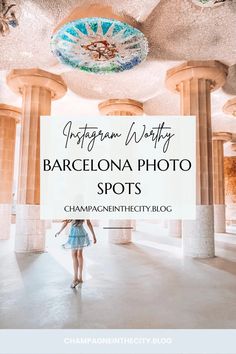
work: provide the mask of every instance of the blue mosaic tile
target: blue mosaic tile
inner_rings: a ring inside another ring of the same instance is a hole
[[[66,24],[55,33],[51,39],[51,46],[53,54],[64,64],[90,73],[101,74],[116,73],[131,69],[146,59],[148,52],[148,43],[146,38],[142,32],[135,28],[127,24],[117,20],[102,18],[83,18]]]

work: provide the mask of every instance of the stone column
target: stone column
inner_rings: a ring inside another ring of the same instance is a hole
[[[182,221],[180,220],[169,220],[168,223],[168,236],[173,237],[178,237],[180,238],[182,234]]]
[[[139,116],[143,115],[143,104],[137,101],[130,99],[110,99],[99,104],[99,110],[102,115],[119,116]],[[125,244],[131,242],[132,236],[132,230],[135,230],[136,226],[135,220],[109,220],[109,227],[112,229],[109,229],[109,242],[117,244]]]
[[[171,90],[180,94],[181,100],[181,115],[191,115],[196,116],[196,150],[197,172],[196,179],[197,183],[196,198],[197,203],[196,208],[196,220],[184,220],[182,224],[183,250],[184,255],[200,258],[214,257],[214,226],[213,203],[213,178],[212,155],[212,138],[211,115],[211,106],[210,93],[223,85],[226,79],[227,71],[226,66],[217,61],[189,61],[181,65],[172,69],[168,70],[166,79],[167,87]]]
[[[7,82],[10,88],[15,92],[22,95],[22,122],[20,147],[19,170],[16,216],[16,233],[15,248],[16,252],[37,252],[44,251],[45,247],[45,237],[46,221],[40,220],[40,124],[40,116],[50,115],[51,111],[51,100],[60,98],[66,93],[66,87],[61,77],[39,69],[18,69],[11,71],[7,77]]]
[[[9,239],[10,235],[11,218],[12,206],[12,192],[14,172],[14,157],[15,151],[16,129],[16,125],[19,121],[21,113],[20,109],[16,107],[4,104],[0,104],[0,239]]]
[[[226,209],[226,219],[227,225],[236,225],[236,142],[233,136],[231,146],[232,152],[232,156],[225,157],[224,160],[225,184]],[[232,116],[232,117],[236,117],[236,97],[228,100],[225,104],[223,108],[223,112]]]
[[[224,233],[226,230],[225,207],[225,197],[224,174],[224,143],[232,139],[232,135],[228,133],[214,133],[213,136],[213,188],[214,210],[214,231],[217,233]]]
[[[224,162],[225,184],[225,188],[226,208],[226,219],[227,225],[232,226],[236,226],[236,156],[229,156],[224,158]],[[236,143],[232,143],[232,148],[233,152],[236,152]]]

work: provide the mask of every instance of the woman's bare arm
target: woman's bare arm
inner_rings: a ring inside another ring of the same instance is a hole
[[[67,221],[64,221],[62,226],[60,230],[55,234],[55,237],[59,236],[59,235],[66,227],[70,222],[70,220],[65,220]]]
[[[90,220],[87,220],[87,224],[93,236],[94,243],[98,242],[97,241],[94,231],[92,224]]]

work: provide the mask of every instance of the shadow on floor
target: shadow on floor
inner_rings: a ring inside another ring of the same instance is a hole
[[[23,273],[28,269],[32,267],[33,263],[37,262],[43,254],[44,253],[15,253],[15,256],[18,267],[22,274]]]
[[[231,261],[221,257],[214,257],[216,258],[206,259],[195,259],[197,262],[208,265],[213,268],[224,271],[233,275],[236,275],[236,262]]]

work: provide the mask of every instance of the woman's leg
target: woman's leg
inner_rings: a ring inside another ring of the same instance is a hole
[[[79,266],[79,280],[82,281],[83,281],[83,275],[82,277],[83,269],[83,249],[79,249],[77,254]]]
[[[72,250],[72,258],[73,262],[74,276],[74,281],[78,280],[78,269],[79,265],[78,260],[78,254],[77,256],[78,250]]]

